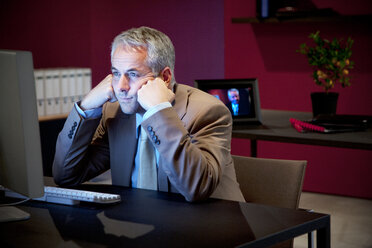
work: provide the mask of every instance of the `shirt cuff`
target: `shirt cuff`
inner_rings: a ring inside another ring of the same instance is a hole
[[[164,103],[161,103],[153,107],[152,107],[146,111],[143,117],[142,121],[146,120],[148,118],[154,114],[166,108],[172,107],[171,103],[167,102],[162,102]]]
[[[79,106],[80,102],[76,102],[74,105],[76,110],[77,110],[80,115],[81,116],[85,119],[91,119],[100,117],[102,114],[102,107],[96,109],[92,109],[83,111]]]

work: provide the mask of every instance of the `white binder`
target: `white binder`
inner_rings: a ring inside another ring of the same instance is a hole
[[[89,68],[83,68],[83,94],[84,96],[90,92],[92,83],[91,74],[91,69]]]
[[[69,77],[68,84],[68,95],[69,99],[68,103],[70,111],[72,109],[75,102],[77,101],[75,97],[76,95],[76,83],[75,70],[73,69],[69,69],[68,72]]]
[[[61,113],[60,98],[60,85],[59,70],[55,69],[47,69],[49,70],[45,70],[45,78],[46,76],[45,85],[45,89],[46,107],[45,111],[46,115],[54,115],[59,114]]]
[[[52,77],[52,72],[50,69],[46,69],[48,70],[45,70],[45,96],[44,94],[45,100],[45,115],[52,115],[53,113],[53,108],[54,110],[53,103],[54,103],[53,98]]]
[[[69,84],[70,76],[69,74],[70,70],[66,69],[61,69],[60,74],[61,79],[60,80],[60,84],[61,102],[61,113],[69,113],[71,110],[71,106],[69,97]]]
[[[45,114],[45,103],[44,84],[44,71],[40,69],[36,69],[34,70],[35,82],[36,94],[37,102],[37,106],[38,116],[44,116]]]
[[[76,80],[75,85],[76,83],[76,94],[75,96],[77,101],[81,101],[83,97],[84,93],[84,85],[83,76],[83,72],[82,68],[79,68],[75,70],[75,74]]]

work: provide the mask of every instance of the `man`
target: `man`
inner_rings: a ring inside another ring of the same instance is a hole
[[[189,86],[177,84],[174,77],[175,54],[173,44],[165,34],[147,27],[128,29],[113,40],[111,55],[112,73],[87,94],[81,102],[76,103],[68,117],[57,141],[53,172],[56,183],[63,186],[75,185],[91,179],[111,168],[113,185],[117,185],[181,193],[188,201],[196,201],[212,197],[238,201],[245,201],[238,186],[230,152],[231,130],[231,117],[227,108],[212,96]]]
[[[250,111],[249,112],[249,107],[247,107],[247,104],[249,104],[249,102],[246,104],[241,104],[240,99],[240,95],[239,90],[235,88],[230,88],[227,93],[230,104],[228,104],[228,107],[230,111],[234,116],[243,115],[248,115]]]

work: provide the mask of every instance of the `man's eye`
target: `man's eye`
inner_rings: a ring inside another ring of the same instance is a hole
[[[134,77],[138,77],[138,74],[135,72],[130,72],[129,71],[128,76],[133,78]]]
[[[111,73],[113,74],[113,76],[117,78],[120,78],[120,73],[116,71],[115,71]]]

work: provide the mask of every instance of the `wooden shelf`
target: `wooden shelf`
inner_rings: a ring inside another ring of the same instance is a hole
[[[253,17],[241,17],[233,18],[231,19],[232,23],[253,23],[251,24],[258,23],[279,23],[302,22],[331,22],[329,21],[335,22],[339,21],[348,22],[363,22],[367,23],[371,21],[372,17],[372,15],[350,15],[346,16],[337,15],[333,16],[319,16],[297,17],[274,17],[263,19],[261,19]]]
[[[51,115],[43,116],[39,116],[39,118],[38,116],[39,122],[48,121],[62,119],[66,119],[68,115],[68,113],[64,113],[66,114]]]

